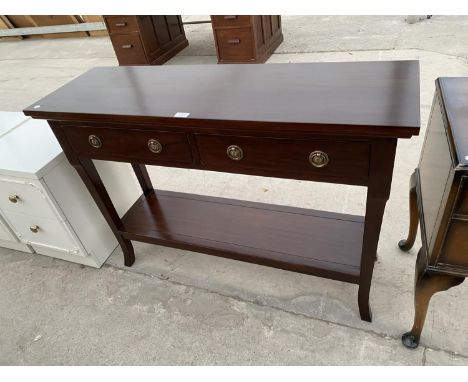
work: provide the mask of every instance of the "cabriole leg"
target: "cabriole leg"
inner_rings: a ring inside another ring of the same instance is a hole
[[[431,273],[427,271],[426,262],[426,256],[423,250],[421,249],[418,254],[416,265],[415,280],[415,295],[414,300],[415,310],[414,323],[411,331],[406,333],[402,337],[402,344],[408,348],[414,349],[418,347],[421,334],[424,324],[430,300],[433,295],[438,292],[447,290],[462,283],[465,278],[455,276]]]
[[[401,240],[398,244],[401,250],[405,251],[409,251],[413,247],[415,240],[417,232],[419,219],[419,215],[417,203],[416,182],[416,170],[411,176],[410,180],[409,199],[409,207],[410,219],[408,236],[406,240]]]

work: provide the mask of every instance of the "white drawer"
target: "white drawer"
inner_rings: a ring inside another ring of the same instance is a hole
[[[10,241],[14,241],[17,242],[17,240],[11,232],[10,230],[4,222],[2,217],[0,215],[0,240]]]
[[[40,181],[5,178],[0,177],[0,208],[5,212],[9,211],[10,212],[20,213],[32,216],[42,217],[54,219],[58,217],[41,184]]]
[[[14,212],[6,211],[5,216],[8,222],[19,238],[25,243],[34,247],[38,253],[42,253],[38,247],[43,247],[57,251],[83,256],[85,256],[80,249],[72,234],[67,227],[65,222],[61,222],[57,220],[40,217],[36,217]],[[32,232],[35,231],[37,226],[37,232]]]

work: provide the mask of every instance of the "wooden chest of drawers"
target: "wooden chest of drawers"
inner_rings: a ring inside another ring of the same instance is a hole
[[[143,15],[141,16],[104,16],[105,22],[117,57],[120,65],[155,65],[164,63],[188,45],[183,28],[181,17],[176,15],[158,16]]]
[[[215,42],[217,51],[218,63],[242,63],[246,62],[259,63],[265,62],[268,58],[281,43],[283,39],[281,27],[281,18],[277,15],[258,15],[252,16],[219,15],[211,17]]]
[[[411,177],[410,188],[410,226],[408,238],[399,242],[400,249],[408,250],[413,246],[420,220],[422,247],[419,251],[416,266],[415,291],[415,319],[412,331],[403,336],[404,345],[411,348],[418,346],[429,302],[434,293],[448,289],[461,283],[468,274],[468,89],[468,78],[439,78],[436,82],[436,91],[419,165]]]

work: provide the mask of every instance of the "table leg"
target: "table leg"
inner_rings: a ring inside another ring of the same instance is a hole
[[[385,207],[390,193],[396,147],[397,142],[396,139],[374,140],[371,146],[371,151],[369,181],[367,195],[364,229],[362,253],[360,269],[360,278],[358,296],[358,302],[361,319],[370,322],[372,321],[372,316],[369,301],[371,283],[378,244]]]
[[[415,313],[413,326],[411,331],[406,333],[402,337],[402,342],[404,346],[414,349],[418,347],[421,333],[423,328],[430,300],[435,293],[447,290],[464,282],[464,277],[452,276],[452,275],[432,273],[427,270],[427,262],[425,254],[421,247],[416,261],[415,282],[415,295],[414,299]]]
[[[363,258],[361,262],[361,280],[359,285],[358,300],[359,308],[361,319],[370,322],[372,321],[372,315],[369,303],[369,297],[374,265],[380,232],[384,211],[387,199],[368,198],[366,204],[365,235],[363,243]]]
[[[417,175],[416,170],[411,176],[410,180],[409,199],[410,221],[409,226],[409,230],[408,235],[406,240],[399,241],[398,245],[401,250],[405,251],[409,251],[413,246],[415,241],[418,228],[419,218],[419,213],[417,203],[417,198],[416,183]]]
[[[145,196],[147,196],[153,192],[154,190],[148,173],[145,165],[143,164],[131,163],[132,167],[135,173]]]
[[[122,227],[122,223],[99,175],[91,159],[85,158],[79,158],[79,164],[72,164],[75,168],[90,192],[114,233],[122,249],[124,257],[124,262],[125,266],[129,266],[133,265],[135,258],[133,246],[130,240],[126,239],[120,234],[120,230]]]
[[[70,164],[75,168],[97,205],[109,225],[122,249],[124,257],[124,262],[125,266],[130,266],[135,262],[134,250],[131,241],[123,237],[120,233],[122,226],[122,222],[94,165],[92,159],[79,157],[69,145],[60,125],[50,121],[49,123],[54,133],[61,143],[62,148]]]

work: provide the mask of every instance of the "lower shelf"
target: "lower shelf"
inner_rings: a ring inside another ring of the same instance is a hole
[[[360,264],[364,223],[364,217],[290,207],[156,190],[149,195],[140,197],[122,219],[123,224],[122,235],[128,239],[184,249],[273,267],[355,283],[359,283]]]

